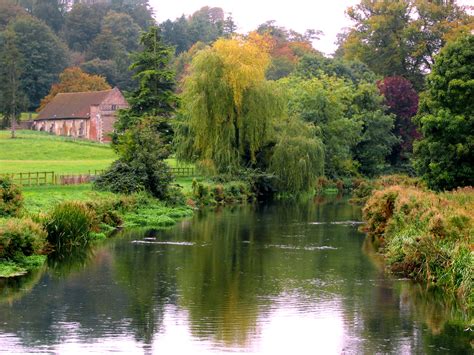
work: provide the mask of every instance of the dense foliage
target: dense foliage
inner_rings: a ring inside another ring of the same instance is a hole
[[[49,243],[59,250],[65,248],[70,248],[76,245],[82,245],[88,242],[90,233],[94,224],[94,213],[85,204],[78,202],[64,202],[56,206],[46,218],[45,227],[47,234],[47,238]]]
[[[46,233],[43,227],[29,218],[19,219],[14,218],[10,219],[4,224],[0,226],[0,259],[15,260],[22,257],[41,253],[46,245]]]
[[[393,148],[390,158],[390,162],[395,165],[406,163],[412,151],[413,141],[420,136],[413,121],[412,123],[412,118],[417,113],[418,107],[418,95],[409,81],[402,77],[387,77],[377,83],[378,88],[384,97],[389,112],[395,115],[395,119],[393,132],[398,139],[397,143]]]
[[[395,138],[391,132],[393,121],[392,116],[385,113],[383,98],[378,92],[375,84],[365,83],[355,86],[340,78],[321,75],[320,77],[308,79],[293,77],[283,79],[280,83],[288,94],[288,108],[290,115],[296,115],[304,121],[312,123],[320,128],[325,149],[325,174],[332,178],[354,175],[360,172],[369,175],[374,175],[383,171],[387,165],[386,158],[395,142]]]
[[[2,49],[0,53],[0,113],[3,117],[0,128],[6,128],[11,124],[13,137],[15,133],[15,124],[22,111],[26,108],[27,104],[26,96],[21,87],[21,83],[20,78],[24,70],[24,60],[16,44],[16,36],[13,31],[7,30],[0,34],[0,48]]]
[[[412,187],[392,186],[374,193],[365,206],[363,212],[365,222],[365,230],[381,248],[388,264],[392,270],[441,288],[448,292],[458,296],[471,310],[474,305],[472,302],[473,282],[472,253],[470,249],[474,219],[472,208],[474,200],[474,193],[472,189],[462,189],[449,193],[437,194]]]
[[[21,191],[18,186],[13,183],[8,177],[4,177],[0,176],[0,217],[7,216],[17,216],[20,212],[23,206],[23,197]]]
[[[265,70],[269,63],[269,56],[256,42],[239,39],[224,40],[220,39],[210,48],[200,51],[193,60],[190,76],[186,79],[183,97],[184,110],[182,126],[178,134],[178,154],[180,158],[193,161],[198,161],[210,171],[221,173],[234,172],[241,166],[257,166],[257,157],[271,137],[272,120],[281,116],[283,108],[275,86],[265,80]]]
[[[459,186],[474,186],[474,180],[474,108],[474,43],[474,36],[470,35],[448,44],[437,57],[431,73],[428,77],[427,90],[422,97],[418,121],[423,138],[415,144],[415,167],[431,188],[439,190],[453,189]]]
[[[418,90],[422,88],[424,73],[431,68],[435,56],[448,40],[456,37],[473,29],[474,24],[473,17],[468,14],[465,9],[457,5],[455,1],[430,1],[420,0],[398,1],[381,1],[361,0],[359,4],[348,8],[347,14],[356,24],[344,35],[338,53],[348,59],[358,59],[368,65],[375,73],[385,76],[403,76],[412,82]]]
[[[169,156],[169,152],[166,145],[162,140],[161,134],[155,124],[151,121],[145,121],[141,122],[136,126],[127,130],[121,137],[117,148],[120,159],[114,162],[108,170],[96,180],[95,185],[99,189],[111,191],[117,193],[124,193],[129,194],[141,191],[145,191],[160,199],[167,199],[169,186],[172,179],[169,166],[163,160]]]
[[[57,79],[59,75],[68,64],[68,51],[66,47],[47,25],[38,19],[30,17],[21,17],[10,23],[9,28],[15,33],[16,41],[16,45],[23,59],[23,70],[20,76],[21,88],[28,98],[29,102],[29,109],[35,109],[39,104],[41,99],[48,94],[51,86]]]
[[[135,71],[134,77],[139,81],[139,88],[129,95],[130,108],[120,111],[116,126],[116,133],[113,140],[114,148],[120,157],[103,176],[98,179],[95,185],[97,188],[109,190],[114,192],[129,193],[145,190],[158,198],[163,199],[167,197],[169,185],[172,179],[169,167],[164,161],[170,154],[169,145],[172,139],[172,131],[170,122],[171,116],[176,107],[177,101],[174,91],[174,74],[169,67],[171,49],[162,43],[158,27],[151,26],[147,32],[142,34],[140,42],[143,47],[142,51],[135,54],[131,69]]]

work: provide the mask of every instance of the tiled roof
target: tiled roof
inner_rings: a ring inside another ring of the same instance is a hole
[[[89,118],[90,112],[90,106],[97,105],[103,102],[106,97],[114,90],[112,89],[108,90],[91,92],[67,93],[60,93],[55,96],[38,115],[36,119],[50,119],[73,118]]]

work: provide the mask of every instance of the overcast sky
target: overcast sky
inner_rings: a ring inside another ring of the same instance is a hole
[[[345,15],[346,8],[359,2],[359,0],[243,0],[149,0],[155,11],[155,18],[160,22],[179,17],[183,14],[189,15],[204,6],[221,7],[226,13],[231,12],[240,32],[245,33],[255,29],[258,25],[270,20],[275,20],[277,24],[301,33],[308,29],[322,30],[324,34],[319,41],[314,42],[315,48],[327,54],[332,53],[336,48],[335,44],[336,36],[342,28],[350,26],[350,22]],[[474,5],[474,0],[462,0],[458,3]]]

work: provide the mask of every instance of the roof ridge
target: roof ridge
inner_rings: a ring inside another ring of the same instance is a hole
[[[61,92],[56,94],[57,97],[57,95],[66,94],[74,94],[91,93],[99,93],[111,91],[115,89],[116,88],[112,88],[110,89],[103,90],[89,91],[71,92]]]

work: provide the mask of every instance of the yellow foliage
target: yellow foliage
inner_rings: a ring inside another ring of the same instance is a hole
[[[265,72],[270,62],[270,58],[267,52],[263,50],[255,41],[247,41],[237,38],[231,39],[220,39],[216,41],[212,49],[220,58],[224,65],[223,79],[227,82],[232,89],[234,102],[238,111],[241,109],[243,95],[245,90],[261,82],[265,79]]]

